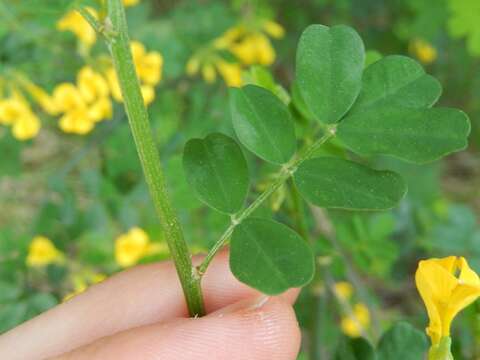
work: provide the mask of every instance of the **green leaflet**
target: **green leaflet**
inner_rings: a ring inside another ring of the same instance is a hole
[[[349,148],[358,154],[367,155],[383,154],[390,155],[415,163],[424,163],[436,160],[452,152],[464,149],[467,145],[467,138],[470,132],[470,124],[467,115],[460,110],[448,108],[417,109],[389,106],[382,107],[355,113],[345,119],[339,125],[337,129],[337,136]]]
[[[340,342],[338,346],[336,351],[335,360],[377,360],[375,350],[370,343],[366,340],[362,338],[350,338],[344,337]]]
[[[425,335],[420,331],[414,328],[409,323],[401,322],[395,325],[381,337],[378,347],[378,358],[382,360],[415,360],[424,359],[427,351],[427,341]]]
[[[231,238],[230,257],[230,268],[237,279],[246,284],[266,294],[273,295],[281,293],[289,288],[302,286],[306,284],[312,279],[315,270],[313,253],[306,241],[290,228],[280,223],[271,220],[256,218],[249,218],[236,227]]]
[[[187,179],[200,200],[219,211],[232,214],[240,210],[245,200],[248,191],[249,183],[249,175],[246,161],[239,146],[234,140],[227,136],[219,133],[214,133],[209,135],[204,139],[192,139],[185,144],[183,163]]]
[[[289,111],[284,103],[269,91],[261,87],[253,85],[248,85],[241,88],[232,88],[230,91],[230,106],[233,125],[236,133],[241,143],[248,149],[265,160],[277,164],[287,163],[294,154],[296,150],[296,142],[294,125]]]
[[[363,42],[357,33],[352,28],[342,25],[329,28],[322,25],[311,25],[303,32],[298,45],[296,61],[296,81],[300,90],[302,97],[311,113],[315,116],[316,120],[326,123],[334,123],[341,119],[353,104],[361,89],[361,78],[364,65],[365,55]]]
[[[421,65],[412,59],[404,56],[393,55],[385,57],[374,63],[365,70],[362,80],[362,89],[358,98],[347,117],[346,121],[348,121],[348,116],[362,111],[389,106],[413,108],[422,108],[431,107],[438,99],[441,93],[441,85],[435,78],[425,73]]]
[[[365,210],[378,210],[394,208],[406,193],[406,186],[402,178],[394,172],[374,170],[362,165],[344,159],[329,157],[320,157],[308,160],[301,164],[295,174],[295,181],[302,196],[308,201],[320,207]]]

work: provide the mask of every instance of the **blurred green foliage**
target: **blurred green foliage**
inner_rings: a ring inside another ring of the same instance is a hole
[[[477,0],[312,0],[299,2],[258,0],[144,1],[127,11],[132,38],[161,53],[164,59],[163,78],[156,90],[156,99],[149,109],[155,136],[165,168],[172,197],[192,249],[202,251],[215,241],[229,222],[228,216],[207,210],[195,197],[186,182],[181,162],[181,154],[186,140],[215,131],[233,135],[228,109],[227,88],[221,80],[208,84],[199,77],[187,77],[185,67],[189,58],[239,22],[256,17],[273,19],[286,29],[285,38],[273,41],[277,59],[269,68],[253,67],[243,74],[250,82],[261,83],[278,94],[284,94],[283,88],[292,89],[296,43],[302,30],[311,23],[331,25],[344,23],[358,29],[369,51],[368,59],[390,54],[405,54],[422,59],[410,44],[417,39],[425,41],[436,50],[435,60],[425,65],[427,71],[439,79],[445,89],[440,101],[442,105],[462,108],[471,116],[473,129],[468,150],[431,165],[421,167],[390,158],[372,157],[368,162],[379,168],[387,164],[409,181],[409,193],[399,207],[387,212],[358,214],[342,211],[316,212],[302,205],[316,248],[318,271],[314,282],[304,290],[297,305],[297,312],[306,337],[300,359],[330,359],[343,346],[341,351],[354,352],[355,346],[345,346],[339,325],[345,310],[335,297],[333,287],[336,281],[347,280],[355,287],[355,300],[368,305],[373,318],[368,332],[371,343],[377,343],[382,333],[400,319],[410,321],[418,330],[425,327],[427,317],[414,287],[413,276],[419,258],[465,255],[476,270],[480,270],[479,188],[480,93],[480,6]],[[136,226],[144,228],[153,243],[163,244],[164,240],[144,183],[136,152],[121,105],[116,104],[112,121],[101,122],[89,136],[66,135],[58,129],[56,119],[42,114],[42,130],[35,139],[23,142],[14,139],[7,128],[0,127],[0,333],[63,301],[64,296],[76,290],[75,278],[85,273],[111,274],[121,269],[115,261],[115,238]],[[8,77],[14,71],[22,72],[45,89],[52,90],[59,82],[72,81],[87,60],[79,54],[75,37],[70,33],[57,31],[55,25],[71,5],[68,0],[26,1],[0,2],[0,78]],[[479,305],[472,307],[455,322],[453,332],[455,359],[478,359],[480,355]],[[65,256],[66,261],[39,268],[26,266],[29,243],[36,234],[48,237]],[[298,208],[291,193],[283,188],[274,194],[275,206],[270,203],[257,210],[256,216],[273,213],[280,220],[294,227]],[[251,155],[245,153],[255,184],[272,170],[272,165],[261,164]],[[298,133],[308,140],[301,105],[293,109]],[[168,254],[161,252],[142,258],[141,262],[163,260]],[[99,40],[92,50],[92,54],[107,54],[104,45]],[[331,153],[342,151],[333,144],[327,149]]]

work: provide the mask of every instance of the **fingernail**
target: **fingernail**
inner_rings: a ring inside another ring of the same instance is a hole
[[[211,314],[219,317],[240,311],[255,311],[261,308],[267,304],[270,298],[270,297],[265,295],[261,295],[250,299],[241,301],[223,308]]]

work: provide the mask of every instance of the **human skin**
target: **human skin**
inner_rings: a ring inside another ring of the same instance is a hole
[[[202,281],[206,307],[208,315],[201,318],[188,318],[188,312],[173,264],[168,262],[138,266],[115,275],[85,292],[0,336],[0,359],[13,360],[41,359],[164,360],[216,359],[241,360],[292,360],[296,359],[300,344],[300,332],[292,306],[298,293],[295,288],[278,297],[267,297],[237,281],[228,269],[228,252],[222,252],[214,259]]]

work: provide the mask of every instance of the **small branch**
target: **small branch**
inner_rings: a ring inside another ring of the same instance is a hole
[[[218,252],[224,245],[230,237],[236,227],[254,211],[274,192],[295,173],[299,165],[312,156],[317,149],[336,134],[336,125],[328,126],[326,133],[323,136],[310,146],[290,163],[285,165],[279,173],[276,178],[263,193],[261,193],[257,199],[246,208],[233,217],[229,226],[211,249],[203,261],[198,267],[198,273],[200,277],[204,274],[210,263]]]
[[[163,231],[183,289],[189,311],[192,317],[205,315],[203,299],[199,279],[196,275],[177,215],[169,199],[166,183],[160,161],[160,156],[152,135],[148,113],[144,103],[131,52],[124,7],[121,0],[108,0],[108,15],[104,22],[109,34],[106,38],[120,84],[125,108],[132,133],[148,187]]]

